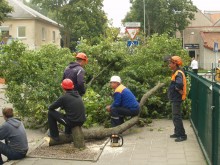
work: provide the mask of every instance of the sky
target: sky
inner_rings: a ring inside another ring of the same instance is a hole
[[[129,0],[104,0],[104,8],[103,8],[107,15],[109,20],[112,19],[113,21],[113,26],[116,27],[122,27],[121,21],[126,15],[126,14],[130,9],[131,4],[130,6]],[[203,11],[205,10],[208,11],[210,10],[215,11],[220,11],[220,1],[218,0],[192,0],[193,4],[199,9]]]

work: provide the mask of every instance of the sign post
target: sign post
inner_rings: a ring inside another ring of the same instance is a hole
[[[213,50],[215,53],[215,70],[217,67],[217,58],[218,46],[218,42],[214,42],[214,46]]]

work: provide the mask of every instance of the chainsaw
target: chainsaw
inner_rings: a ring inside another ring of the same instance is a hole
[[[111,143],[111,147],[121,147],[123,144],[123,137],[121,135],[113,134],[110,136]]]

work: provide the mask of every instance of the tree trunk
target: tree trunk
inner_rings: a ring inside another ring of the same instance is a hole
[[[106,137],[110,137],[113,134],[120,134],[122,133],[133,126],[137,123],[139,119],[139,115],[135,117],[116,127],[110,128],[93,129],[83,130],[84,138],[87,139],[101,139]],[[141,110],[144,105],[149,97],[166,84],[162,83],[158,83],[156,86],[151,89],[146,93],[145,93],[141,99],[140,104]],[[63,134],[61,134],[60,137],[60,141],[58,142],[51,139],[50,138],[49,144],[50,146],[59,144],[63,144],[72,142],[74,140],[72,137],[68,138]],[[74,132],[73,134],[73,138],[75,136]],[[75,143],[74,144],[75,146]]]

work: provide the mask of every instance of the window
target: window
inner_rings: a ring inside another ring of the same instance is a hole
[[[52,41],[55,42],[55,37],[56,35],[54,30],[52,33],[52,38],[53,36]]]
[[[22,26],[21,26],[19,27],[18,28],[18,38],[25,38],[26,36],[26,27]]]
[[[42,40],[46,40],[46,32],[44,26],[42,29]]]
[[[190,50],[189,52],[189,56],[192,58],[193,57],[195,57],[195,51],[194,50]]]

